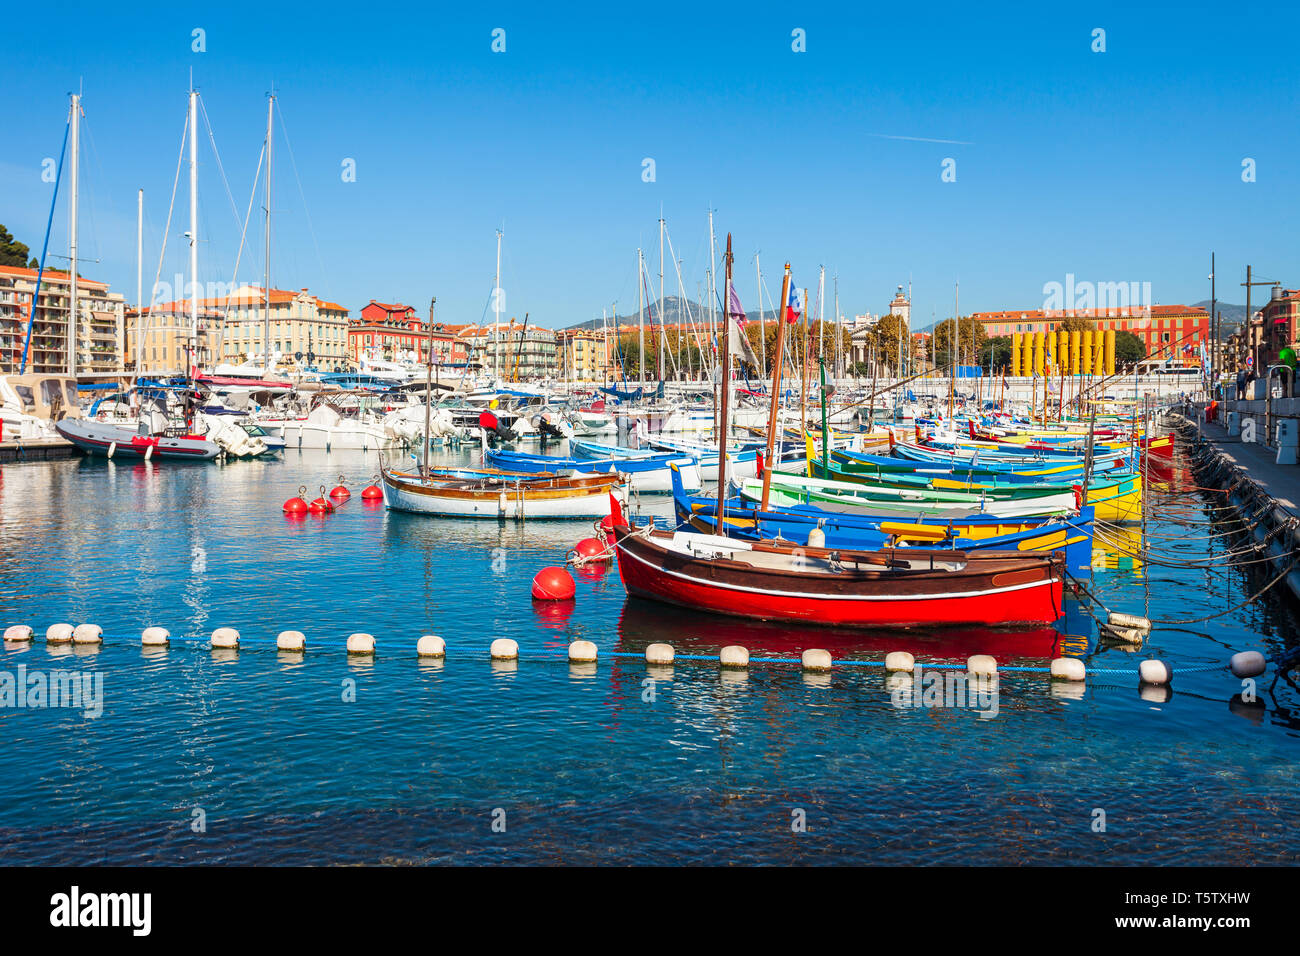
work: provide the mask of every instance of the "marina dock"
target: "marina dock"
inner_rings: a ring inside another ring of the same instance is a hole
[[[1278,463],[1278,448],[1260,441],[1244,441],[1242,423],[1260,421],[1259,426],[1245,428],[1246,434],[1262,438],[1271,432],[1263,423],[1269,419],[1274,435],[1278,419],[1291,419],[1300,411],[1300,399],[1232,403],[1233,421],[1205,421],[1205,402],[1193,406],[1195,418],[1176,414],[1174,421],[1183,438],[1192,443],[1192,455],[1198,480],[1203,487],[1224,490],[1225,504],[1232,506],[1259,547],[1267,549],[1275,573],[1284,579],[1291,594],[1300,599],[1300,571],[1296,570],[1295,548],[1300,547],[1300,465]]]
[[[62,439],[41,439],[6,441],[0,442],[0,464],[28,461],[42,461],[64,459],[76,457],[79,453],[72,443]]]

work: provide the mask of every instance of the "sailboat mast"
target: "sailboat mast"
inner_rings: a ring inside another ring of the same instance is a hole
[[[494,378],[499,378],[499,357],[500,349],[498,343],[498,334],[501,318],[501,300],[500,273],[502,230],[497,230],[497,245],[496,268],[494,288],[494,304],[495,320],[493,330],[493,372]]]
[[[709,319],[710,341],[716,344],[718,340],[717,318],[716,273],[716,266],[715,249],[716,243],[713,219],[713,211],[710,207],[709,214],[710,263],[708,287],[709,304],[710,308]],[[726,320],[726,312],[724,307],[724,327]]]
[[[135,369],[138,377],[140,373],[143,359],[143,338],[141,334],[143,321],[142,301],[143,251],[143,188],[138,190],[137,205],[137,288],[136,311],[136,358]]]
[[[721,339],[720,422],[718,430],[718,493],[716,533],[726,537],[725,504],[727,493],[727,452],[729,404],[731,369],[730,349],[731,323],[735,320],[731,313],[731,288],[733,264],[730,232],[727,237],[727,248],[724,259],[725,272],[723,329]]]
[[[638,291],[638,342],[640,387],[642,391],[642,398],[644,399],[645,376],[644,337],[644,311],[642,277],[643,265],[643,259],[642,250],[638,247],[637,251],[638,261],[637,287]]]
[[[773,365],[772,399],[762,486],[761,511],[767,511],[770,492],[771,476],[774,466],[774,451],[777,425],[780,408],[780,382],[782,367],[786,323],[784,313],[789,298],[791,277],[789,263],[785,263],[781,299],[776,311],[777,333]]]
[[[78,296],[78,253],[77,249],[78,231],[79,170],[79,144],[80,94],[71,94],[71,169],[69,215],[70,257],[70,292],[67,337],[67,375],[76,375],[76,349],[79,313]]]
[[[663,381],[665,377],[665,353],[667,349],[666,328],[664,312],[664,222],[661,209],[661,216],[659,220],[660,258],[659,268],[660,290],[658,309],[661,339],[658,357],[658,380]]]
[[[765,377],[766,370],[765,339],[765,318],[763,310],[763,290],[761,274],[761,267],[758,252],[755,256],[757,287],[758,291],[757,296],[760,315],[760,324],[759,329],[760,349],[759,353],[760,365],[758,370],[760,381]]]
[[[264,319],[263,323],[264,343],[263,353],[265,372],[269,377],[271,370],[270,331],[271,299],[270,270],[272,246],[272,218],[271,209],[272,187],[273,109],[275,96],[273,90],[268,99],[268,112],[266,138],[266,153],[267,167],[264,194],[265,240],[264,273]]]
[[[197,93],[192,87],[189,94],[189,174],[190,196],[190,262],[191,284],[190,309],[191,317],[191,348],[188,375],[192,379],[197,362],[198,338],[199,290],[197,279],[198,223],[197,198]]]

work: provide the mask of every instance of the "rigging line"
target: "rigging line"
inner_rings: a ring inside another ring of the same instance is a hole
[[[47,256],[49,239],[52,229],[52,222],[57,201],[58,188],[61,178],[63,160],[66,153],[67,141],[71,124],[71,112],[69,112],[69,118],[66,126],[57,169],[55,183],[36,281],[36,285],[32,295],[20,369],[20,374],[25,374],[34,320],[34,316]]]
[[[94,262],[99,262],[102,256],[96,217],[96,205],[99,192],[93,188],[90,191],[90,200],[89,207],[91,223],[91,229],[95,250]],[[84,109],[82,109],[82,126],[88,139],[91,153],[94,159],[94,164],[100,175],[103,176],[103,167],[93,137],[93,131],[87,118]],[[111,193],[109,195],[110,217],[114,214]]]
[[[307,202],[298,171],[287,128],[283,115],[283,108],[274,112],[279,116],[281,128],[289,155],[299,191],[304,207],[304,212],[320,270],[321,281],[323,282],[327,274],[324,266]]]
[[[215,137],[203,98],[199,96],[198,100],[216,162],[237,224],[241,224],[237,207],[215,142]]]
[[[186,141],[189,130],[189,117],[188,110],[183,127],[180,147],[167,218],[164,227],[155,280],[151,288],[147,313],[147,318],[137,315],[137,348],[142,356],[142,340],[152,322],[156,298],[161,279],[161,271],[163,266],[180,174],[184,160]],[[141,370],[137,368],[136,373],[138,378]],[[140,327],[143,320],[143,328]]]

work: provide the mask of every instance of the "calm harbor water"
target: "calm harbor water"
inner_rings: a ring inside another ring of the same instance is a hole
[[[103,711],[0,707],[0,858],[9,863],[427,863],[1209,863],[1294,862],[1298,855],[1288,824],[1300,807],[1300,698],[1291,686],[1263,681],[1258,705],[1232,702],[1241,685],[1224,672],[1177,671],[1220,664],[1235,650],[1275,651],[1295,643],[1294,608],[1272,596],[1216,621],[1156,630],[1140,652],[1099,645],[1086,613],[1076,610],[1061,631],[861,635],[740,623],[628,600],[614,571],[583,573],[572,607],[533,605],[530,578],[588,532],[585,523],[480,524],[393,514],[354,498],[332,517],[286,520],[280,504],[304,484],[315,491],[345,475],[355,495],[378,468],[375,455],[292,451],[282,461],[151,465],[79,460],[0,468],[0,622],[43,628],[58,621],[100,623],[107,640],[96,652],[12,645],[0,649],[0,672],[70,669],[103,674]],[[1040,674],[1004,673],[992,715],[970,706],[896,707],[880,668],[841,666],[828,676],[805,676],[792,665],[753,666],[746,675],[686,661],[662,671],[610,652],[638,652],[657,639],[698,654],[739,642],[758,654],[790,658],[807,646],[829,647],[837,658],[879,661],[888,650],[910,650],[923,662],[962,662],[971,653],[993,653],[1001,664],[1041,664],[1059,652],[1086,655],[1095,670],[1085,688],[1054,686]],[[1094,587],[1109,606],[1167,620],[1200,617],[1239,603],[1268,579],[1255,571],[1141,567],[1114,560],[1094,572]],[[1134,671],[1145,655],[1170,660],[1177,674],[1168,700],[1140,696]],[[595,641],[603,655],[596,668],[570,668],[563,649],[578,637]],[[518,639],[524,656],[515,667],[489,663],[486,647],[500,635]],[[440,633],[449,645],[445,662],[417,661],[413,646],[421,633]],[[1203,516],[1200,496],[1175,490],[1151,496],[1167,509]],[[245,641],[237,655],[206,650],[209,632],[229,624]],[[139,648],[140,629],[156,623],[172,630],[172,648],[151,654]],[[377,636],[374,660],[348,659],[342,643],[353,630]],[[278,654],[273,637],[286,628],[307,634],[306,656]],[[1156,520],[1151,535],[1207,533]]]

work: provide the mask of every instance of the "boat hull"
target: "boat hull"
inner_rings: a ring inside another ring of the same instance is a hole
[[[601,518],[610,514],[610,492],[621,489],[618,479],[590,478],[586,479],[546,478],[521,481],[496,480],[462,481],[422,481],[416,476],[384,470],[380,474],[385,503],[389,509],[432,516],[506,520],[573,519]]]
[[[652,535],[640,534],[616,523],[614,531],[620,575],[629,594],[689,609],[744,618],[853,628],[928,627],[963,625],[1029,626],[1052,623],[1064,613],[1063,558],[1059,552],[1049,556],[1017,556],[987,563],[987,569],[974,574],[955,571],[911,572],[850,570],[837,574],[761,570],[721,557],[695,558],[659,545]],[[949,561],[953,553],[937,552]]]
[[[182,437],[142,436],[128,428],[89,420],[69,419],[57,423],[55,427],[61,436],[89,454],[117,458],[157,459],[201,461],[215,459],[221,452],[221,448],[212,442],[197,436]]]

